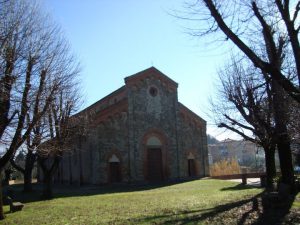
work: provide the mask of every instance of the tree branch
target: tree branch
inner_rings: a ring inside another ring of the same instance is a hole
[[[234,119],[233,119],[227,115],[225,114],[224,113],[224,117],[232,123],[232,125],[236,125],[244,129],[246,129],[254,133],[255,133],[255,130],[251,127],[245,125],[241,123]]]
[[[238,130],[237,129],[230,126],[224,123],[220,123],[218,126],[218,127],[223,128],[229,129],[230,130],[244,138],[246,140],[250,141],[254,143],[258,143],[257,140],[246,135],[242,132]]]
[[[279,62],[277,62],[278,57],[277,56],[277,52],[276,45],[274,41],[271,28],[264,19],[262,15],[261,15],[257,6],[255,2],[253,0],[252,4],[252,8],[255,15],[258,19],[263,29],[263,34],[265,42],[266,52],[268,53],[268,57],[270,61],[270,64],[274,66],[279,64]]]
[[[282,18],[286,26],[288,34],[294,55],[294,61],[295,59],[297,73],[298,79],[298,84],[300,87],[300,45],[298,37],[298,34],[299,30],[294,28],[295,22],[296,21],[291,20],[290,15],[289,6],[289,2],[288,0],[284,1],[285,6],[283,6],[281,0],[275,0],[275,2],[278,8]],[[299,8],[299,1],[296,6],[296,11],[294,15],[294,16],[298,14]],[[298,88],[298,92],[294,92],[299,94],[299,86]],[[296,100],[300,103],[297,99]]]
[[[203,1],[220,28],[227,37],[250,59],[254,65],[254,66],[259,68],[263,71],[270,74],[272,78],[276,80],[290,95],[292,97],[298,102],[300,103],[300,92],[299,88],[298,88],[276,68],[273,67],[268,63],[264,61],[260,58],[231,30],[227,25],[217,9],[216,8],[214,2],[211,0],[201,0]],[[299,59],[300,61],[300,57],[298,57]]]
[[[11,165],[17,170],[23,174],[25,173],[25,169],[20,166],[16,164],[13,158],[11,158],[10,161]]]
[[[298,1],[298,3],[296,5],[294,15],[292,21],[294,24],[296,21],[297,17],[300,10],[300,1]]]

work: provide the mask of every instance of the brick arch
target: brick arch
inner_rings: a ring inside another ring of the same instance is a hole
[[[162,130],[156,128],[152,128],[145,132],[145,133],[142,139],[141,143],[143,150],[143,172],[145,180],[149,180],[148,173],[149,175],[148,168],[148,151],[151,147],[147,146],[147,140],[152,137],[154,137],[158,138],[161,143],[161,146],[155,146],[160,149],[161,149],[162,169],[162,180],[165,180],[169,178],[170,172],[169,159],[169,155],[168,148],[169,150],[168,143],[168,139],[167,137]]]
[[[160,141],[161,141],[162,145],[166,145],[168,144],[167,141],[168,140],[166,136],[162,130],[161,132],[161,129],[156,128],[152,128],[148,130],[147,130],[144,135],[142,141],[142,145],[146,145],[148,139],[153,136],[157,137]]]

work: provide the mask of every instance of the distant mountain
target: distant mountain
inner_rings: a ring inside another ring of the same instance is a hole
[[[207,144],[216,144],[221,142],[219,141],[214,137],[208,134],[207,137]]]

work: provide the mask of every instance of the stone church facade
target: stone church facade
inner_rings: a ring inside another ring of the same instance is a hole
[[[82,111],[80,114],[94,114],[92,123],[89,127],[89,135],[74,139],[74,151],[63,156],[55,177],[55,182],[78,184],[96,184],[126,182],[152,182],[181,179],[192,177],[200,177],[209,176],[207,143],[206,134],[206,121],[201,118],[178,101],[177,90],[178,84],[155,68],[152,67],[133,75],[125,78],[125,85]]]

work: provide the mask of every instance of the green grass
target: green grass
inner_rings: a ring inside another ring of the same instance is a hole
[[[215,216],[221,211],[233,208],[250,201],[252,197],[260,194],[262,189],[242,186],[237,183],[226,181],[208,179],[206,180],[197,180],[188,182],[162,186],[134,186],[112,187],[97,187],[93,186],[80,188],[60,188],[55,190],[55,197],[53,200],[41,201],[38,196],[39,192],[35,192],[29,195],[23,195],[18,191],[18,187],[13,188],[17,199],[21,199],[25,204],[23,211],[12,213],[8,212],[9,208],[5,205],[6,219],[0,223],[7,224],[116,224],[182,224],[180,223],[200,224],[211,216]]]

